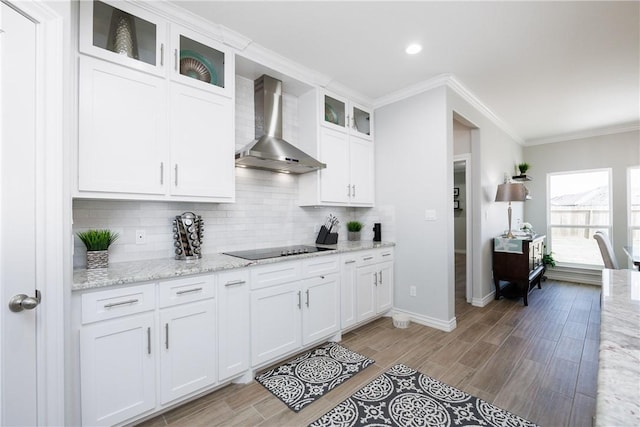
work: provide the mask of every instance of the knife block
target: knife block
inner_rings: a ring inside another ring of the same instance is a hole
[[[317,237],[316,242],[316,244],[325,244],[329,245],[332,244],[336,244],[338,240],[338,233],[330,233],[328,229],[323,225],[320,230]]]

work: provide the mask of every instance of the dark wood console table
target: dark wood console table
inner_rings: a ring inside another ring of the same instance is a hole
[[[498,238],[494,239],[493,260],[493,276],[496,289],[495,297],[496,301],[502,296],[508,296],[512,295],[523,298],[524,306],[528,306],[528,293],[537,286],[541,290],[541,283],[545,270],[543,260],[545,235],[537,235],[529,238],[509,239]]]

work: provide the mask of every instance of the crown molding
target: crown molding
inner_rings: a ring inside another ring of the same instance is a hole
[[[375,100],[374,103],[374,108],[378,108],[416,95],[439,87],[446,86],[477,110],[518,143],[524,146],[524,140],[503,120],[498,116],[465,86],[452,74],[446,73],[405,88]]]
[[[640,131],[640,121],[634,121],[610,126],[603,127],[565,134],[549,137],[526,140],[525,145],[528,146],[532,146],[560,142],[609,135],[636,131]]]

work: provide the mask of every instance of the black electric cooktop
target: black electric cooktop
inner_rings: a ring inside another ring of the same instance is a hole
[[[249,260],[257,260],[273,258],[319,252],[324,251],[330,251],[335,249],[313,246],[299,245],[297,246],[290,246],[260,249],[240,251],[228,252],[224,253],[224,254]]]

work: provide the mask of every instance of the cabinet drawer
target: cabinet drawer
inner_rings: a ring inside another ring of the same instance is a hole
[[[290,282],[297,280],[301,277],[301,262],[280,262],[273,264],[254,267],[251,272],[251,289],[253,290]]]
[[[374,251],[369,251],[365,252],[361,252],[357,253],[354,257],[356,261],[357,266],[364,266],[379,262],[379,260],[377,257],[378,254]]]
[[[85,324],[143,312],[155,309],[155,283],[149,284],[82,294],[81,298],[82,316],[82,323]]]
[[[195,277],[165,281],[160,282],[159,287],[159,305],[161,308],[215,297],[215,291],[213,275],[206,275],[208,276]]]
[[[322,256],[314,258],[303,261],[302,269],[302,273],[303,277],[308,277],[322,275],[337,272],[339,269],[339,256]]]
[[[392,261],[394,258],[394,252],[393,248],[386,248],[378,251],[377,255],[378,259],[378,261],[382,262],[387,261]]]

